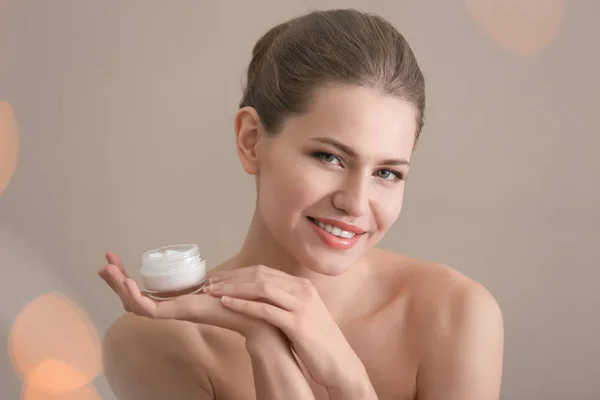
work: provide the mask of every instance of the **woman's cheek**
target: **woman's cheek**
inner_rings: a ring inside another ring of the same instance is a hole
[[[374,212],[377,223],[381,230],[387,232],[399,217],[403,203],[403,189],[402,187],[392,192],[388,191],[385,193],[379,193]]]
[[[299,172],[297,169],[291,168],[290,163],[274,164],[261,176],[260,187],[260,202],[265,213],[278,215],[285,212],[290,212],[295,208],[299,200],[299,196],[303,195],[307,179],[305,178],[306,173]]]

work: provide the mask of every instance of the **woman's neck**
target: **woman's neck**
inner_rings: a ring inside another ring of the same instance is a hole
[[[255,212],[253,216],[244,242],[236,258],[237,263],[244,266],[263,265],[280,270],[294,276],[304,277],[312,280],[314,273],[300,264],[287,250],[285,250],[273,236],[264,223],[261,217]]]
[[[332,312],[337,308],[344,308],[355,295],[369,273],[365,261],[360,261],[341,275],[335,276],[329,276],[315,272],[302,265],[286,250],[277,241],[265,225],[261,217],[255,211],[242,248],[236,256],[228,262],[232,268],[238,268],[257,265],[264,265],[298,277],[303,277],[310,280]]]

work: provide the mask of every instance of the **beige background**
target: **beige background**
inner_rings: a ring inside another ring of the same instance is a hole
[[[121,312],[118,301],[95,274],[107,248],[120,252],[131,268],[137,268],[140,254],[150,247],[182,242],[198,242],[210,263],[216,263],[235,252],[243,238],[254,202],[253,181],[242,173],[234,151],[232,122],[252,44],[268,27],[311,8],[356,7],[381,14],[393,21],[413,46],[428,80],[428,118],[415,158],[402,217],[381,245],[399,252],[447,263],[481,282],[493,292],[504,311],[506,328],[505,368],[502,400],[600,399],[600,345],[598,243],[600,221],[597,154],[600,148],[600,54],[598,50],[600,2],[592,0],[569,1],[561,25],[560,1],[522,1],[540,9],[527,20],[510,21],[511,8],[497,18],[476,23],[466,7],[478,1],[210,1],[0,1],[0,99],[12,104],[19,127],[19,157],[15,175],[0,200],[0,398],[18,400],[22,385],[6,355],[12,350],[4,345],[15,317],[34,299],[53,290],[65,293],[89,315],[100,336]],[[101,374],[93,381],[102,399],[113,399]],[[499,2],[487,0],[475,5],[482,8]]]

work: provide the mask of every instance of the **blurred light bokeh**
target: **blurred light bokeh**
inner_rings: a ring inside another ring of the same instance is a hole
[[[88,316],[76,304],[61,293],[49,293],[40,296],[34,300],[21,311],[12,325],[9,333],[8,346],[9,357],[16,372],[31,390],[41,393],[65,394],[79,390],[89,384],[101,372],[101,357],[99,337]]]
[[[548,47],[559,34],[565,16],[566,0],[466,0],[468,11],[480,31],[489,39],[504,50],[519,56],[534,56]]]
[[[0,196],[7,187],[15,171],[18,155],[19,143],[18,138],[17,123],[15,118],[14,111],[10,103],[4,101],[0,101]]]
[[[47,358],[38,363],[27,375],[25,384],[29,387],[33,387],[42,392],[56,394],[62,394],[76,391],[89,383],[90,379],[84,374],[66,362],[59,359],[51,358]]]
[[[41,390],[35,386],[26,386],[21,394],[21,400],[102,400],[96,389],[92,386],[85,386],[70,392],[62,392],[56,393],[46,392]]]

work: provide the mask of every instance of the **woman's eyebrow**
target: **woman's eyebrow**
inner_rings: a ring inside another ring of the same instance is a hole
[[[349,146],[335,139],[326,137],[315,137],[310,139],[311,140],[330,145],[345,153],[351,157],[357,157],[357,152]],[[410,165],[409,161],[405,159],[397,159],[394,158],[390,159],[381,160],[379,164],[388,165]]]

